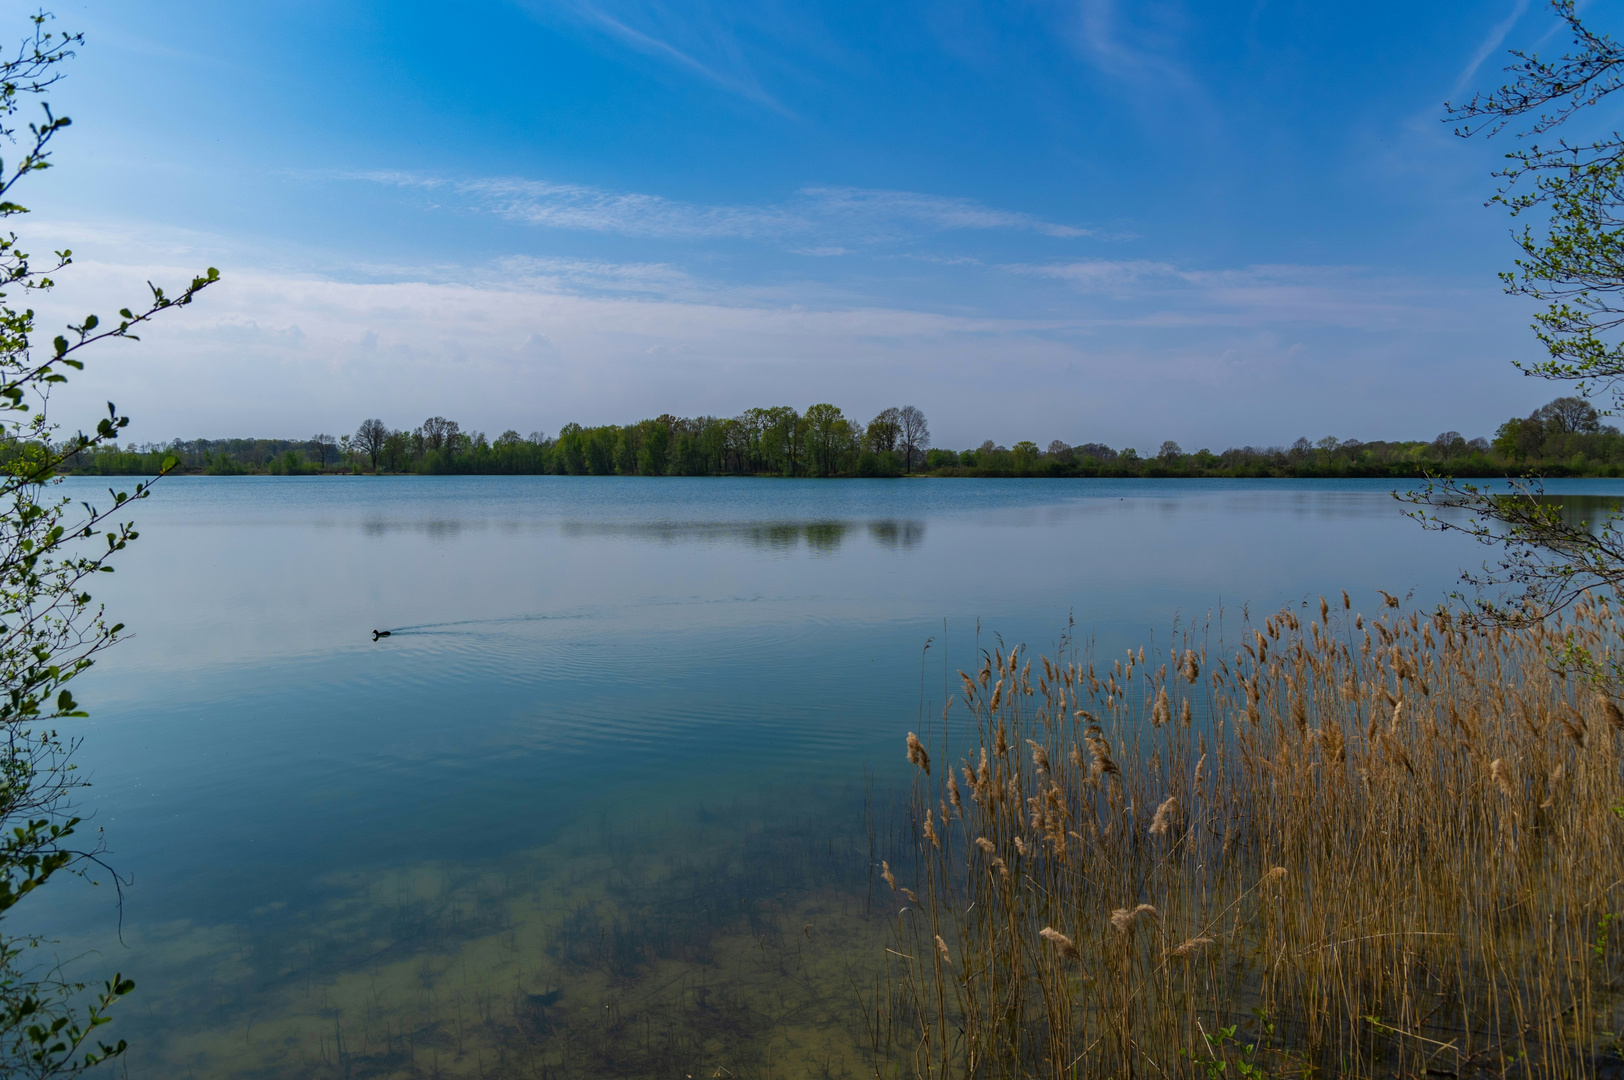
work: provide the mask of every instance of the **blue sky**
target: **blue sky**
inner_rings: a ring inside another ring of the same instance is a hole
[[[1441,103],[1496,81],[1507,47],[1563,48],[1549,10],[1529,0],[1458,4],[1218,2],[810,3],[626,0],[224,4],[150,1],[60,5],[57,24],[88,35],[53,103],[73,118],[51,171],[29,192],[26,237],[74,248],[79,262],[43,312],[52,319],[126,304],[144,287],[215,264],[226,282],[140,343],[108,349],[65,397],[69,411],[114,398],[142,439],[349,432],[368,415],[405,427],[438,412],[490,433],[638,419],[663,412],[733,414],[751,405],[832,401],[862,419],[888,404],[918,403],[942,445],[1060,439],[1152,448],[1168,437],[1190,448],[1323,437],[1430,437],[1447,428],[1476,436],[1560,391],[1517,375],[1510,361],[1537,357],[1526,304],[1502,295],[1495,275],[1514,255],[1504,214],[1483,206],[1503,145],[1451,136]],[[1585,15],[1604,30],[1618,14],[1601,3]]]

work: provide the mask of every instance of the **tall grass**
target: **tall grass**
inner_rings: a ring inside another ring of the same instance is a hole
[[[1472,631],[1448,619],[1393,611],[1369,621],[1351,613],[1345,593],[1339,610],[1280,611],[1223,656],[1187,632],[1157,657],[1140,650],[1114,660],[989,653],[949,706],[970,711],[951,755],[909,736],[908,756],[918,769],[910,850],[881,868],[897,936],[868,1012],[877,1073],[929,1077],[1255,1075],[1593,1075],[1618,1055],[1624,863],[1624,713],[1550,662],[1572,644],[1603,650],[1624,631],[1613,607],[1586,603],[1560,622],[1526,631]]]

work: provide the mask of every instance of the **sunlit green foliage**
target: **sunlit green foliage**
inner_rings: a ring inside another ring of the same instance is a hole
[[[1547,305],[1535,316],[1534,331],[1548,353],[1545,361],[1519,366],[1531,376],[1573,382],[1580,396],[1559,398],[1525,419],[1508,422],[1496,435],[1494,450],[1530,475],[1512,491],[1454,480],[1470,473],[1459,469],[1402,498],[1421,507],[1414,515],[1429,529],[1464,533],[1503,552],[1499,562],[1465,579],[1478,589],[1477,610],[1482,617],[1500,623],[1545,619],[1593,590],[1616,594],[1624,584],[1624,517],[1615,511],[1599,520],[1577,519],[1545,496],[1536,477],[1596,473],[1618,475],[1619,432],[1603,426],[1586,397],[1610,389],[1618,407],[1624,370],[1624,309],[1617,297],[1624,292],[1624,133],[1581,129],[1598,118],[1595,106],[1624,85],[1624,47],[1584,26],[1574,0],[1555,0],[1551,5],[1573,36],[1573,48],[1554,62],[1514,50],[1509,83],[1449,110],[1462,136],[1497,133],[1519,123],[1493,202],[1504,206],[1523,224],[1515,270],[1501,274],[1507,291]],[[1582,650],[1574,655],[1574,664],[1616,690],[1621,682]],[[1581,130],[1563,127],[1578,117]]]
[[[97,1037],[111,1006],[134,987],[119,974],[96,992],[68,978],[62,967],[40,960],[41,938],[11,931],[15,909],[60,873],[82,874],[101,866],[99,839],[84,840],[72,797],[80,787],[71,759],[78,742],[56,733],[55,722],[85,716],[65,685],[117,638],[123,626],[107,622],[86,587],[137,534],[127,520],[128,502],[146,495],[146,484],[110,494],[102,509],[51,496],[49,489],[71,458],[95,455],[112,446],[127,422],[111,404],[93,432],[61,440],[46,413],[50,389],[82,366],[81,350],[106,338],[134,338],[133,330],[165,309],[186,305],[219,275],[212,268],[173,298],[154,286],[149,303],[138,309],[124,308],[109,326],[92,314],[41,349],[34,348],[35,312],[11,301],[52,287],[52,276],[73,261],[65,249],[37,266],[11,233],[0,234],[0,932],[0,1073],[12,1077],[74,1074],[124,1052],[124,1041],[108,1044]],[[42,118],[19,140],[14,116],[26,95],[41,95],[60,77],[58,69],[82,38],[51,32],[47,15],[38,15],[18,51],[0,64],[0,137],[23,148],[21,156],[0,167],[0,219],[27,212],[11,198],[20,181],[50,166],[48,145],[70,122],[42,105]]]

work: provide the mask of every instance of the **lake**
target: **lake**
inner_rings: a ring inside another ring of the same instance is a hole
[[[906,780],[903,737],[934,722],[955,668],[973,668],[978,644],[1023,642],[1041,653],[1067,636],[1108,657],[1193,624],[1234,633],[1244,619],[1348,589],[1357,608],[1376,610],[1381,590],[1433,604],[1490,553],[1458,537],[1423,533],[1379,481],[825,481],[532,477],[168,478],[131,511],[143,534],[97,594],[133,633],[78,683],[87,805],[128,885],[120,924],[112,885],[52,884],[50,908],[24,906],[89,979],[121,970],[139,983],[112,1030],[131,1041],[131,1076],[843,1076],[867,1072],[858,1004],[883,944],[868,906],[877,847],[894,828],[885,794]],[[1624,496],[1620,480],[1550,484],[1567,495]],[[107,482],[72,477],[62,490],[95,503]]]

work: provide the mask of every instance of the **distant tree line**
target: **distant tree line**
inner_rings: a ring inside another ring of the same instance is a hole
[[[1174,441],[1163,442],[1156,454],[1146,457],[1133,448],[1117,450],[1096,442],[1073,446],[1056,439],[1044,449],[1029,441],[1007,448],[988,441],[972,451],[929,450],[923,470],[934,475],[993,476],[1242,477],[1340,477],[1411,478],[1427,475],[1478,477],[1536,474],[1543,476],[1624,476],[1624,438],[1617,427],[1603,424],[1601,414],[1583,398],[1563,396],[1523,417],[1510,419],[1499,427],[1493,439],[1468,438],[1449,430],[1430,440],[1372,441],[1327,437],[1314,442],[1302,437],[1289,446],[1244,446],[1217,453],[1204,449],[1189,453]]]
[[[920,470],[932,440],[924,414],[914,406],[886,408],[865,424],[848,418],[833,404],[815,404],[802,413],[791,407],[753,408],[733,418],[663,416],[624,426],[566,424],[556,437],[508,430],[493,439],[445,417],[431,417],[414,429],[393,429],[378,419],[365,419],[352,436],[317,435],[308,440],[206,439],[129,446],[71,459],[70,471],[110,475],[155,473],[169,457],[179,462],[179,471],[212,474],[362,472],[457,474],[682,475],[770,475],[824,477],[901,475]]]
[[[1457,476],[1624,476],[1624,437],[1583,398],[1563,397],[1500,426],[1492,440],[1445,432],[1432,440],[1380,441],[1299,438],[1293,445],[1188,451],[1168,440],[1151,456],[1098,443],[1018,442],[1011,448],[988,441],[966,451],[932,447],[926,416],[914,406],[884,409],[866,424],[852,421],[836,405],[816,404],[801,412],[786,406],[750,409],[733,418],[661,416],[625,426],[567,424],[555,437],[509,430],[492,439],[444,417],[431,417],[414,429],[394,429],[377,419],[365,420],[353,435],[318,434],[307,440],[225,439],[178,440],[67,455],[68,472],[108,475],[154,475],[168,457],[179,461],[178,471],[213,475],[359,473],[624,475],[661,476],[758,475],[805,477],[893,477],[908,474],[992,477],[1408,477],[1444,473]]]

